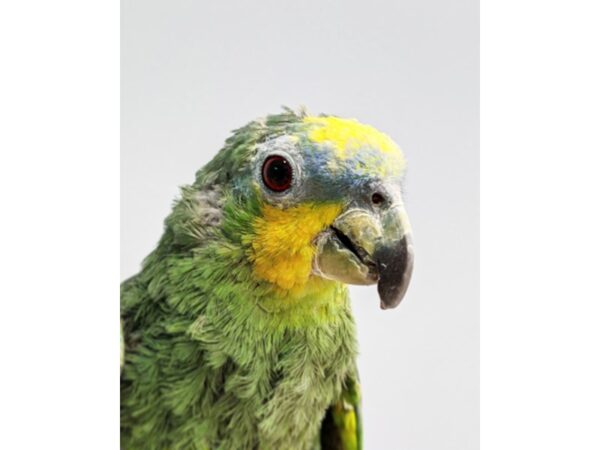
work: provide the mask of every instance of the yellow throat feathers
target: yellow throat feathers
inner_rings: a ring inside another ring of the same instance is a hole
[[[318,233],[329,227],[342,210],[342,206],[338,204],[323,204],[308,203],[285,209],[265,204],[262,209],[262,215],[255,220],[251,245],[252,251],[251,258],[254,264],[254,272],[257,277],[270,282],[282,289],[288,291],[300,291],[305,289],[310,281],[316,282],[320,281],[311,276],[313,259],[316,250],[313,242]]]

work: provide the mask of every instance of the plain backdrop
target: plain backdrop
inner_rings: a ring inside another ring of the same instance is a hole
[[[121,278],[136,274],[144,257],[153,249],[162,232],[162,224],[181,185],[193,182],[194,172],[214,156],[231,130],[257,117],[280,110],[280,105],[306,105],[309,111],[356,118],[389,134],[404,149],[408,162],[405,198],[414,233],[416,259],[413,280],[404,302],[394,311],[380,311],[375,287],[351,289],[359,339],[366,450],[469,450],[479,448],[479,233],[478,80],[479,52],[478,1],[470,0],[247,2],[241,1],[121,1]]]

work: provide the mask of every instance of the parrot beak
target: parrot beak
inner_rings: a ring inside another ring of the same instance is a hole
[[[371,285],[377,283],[381,309],[394,308],[399,304],[407,290],[412,274],[414,256],[409,222],[403,207],[397,205],[378,212],[355,208],[342,213],[329,228],[318,236],[316,242],[317,251],[313,265],[313,273],[322,277],[350,284],[363,285]]]

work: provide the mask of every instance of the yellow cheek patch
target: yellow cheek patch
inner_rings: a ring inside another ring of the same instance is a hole
[[[309,139],[316,143],[323,143],[328,142],[333,146],[336,156],[342,160],[352,158],[360,150],[366,148],[376,149],[399,164],[403,169],[405,164],[403,156],[400,150],[390,137],[371,126],[362,124],[354,119],[345,119],[334,117],[309,117],[304,118],[304,123],[312,125],[308,133]]]
[[[257,277],[270,282],[285,290],[291,290],[303,287],[310,279],[315,248],[313,242],[318,233],[330,226],[342,210],[342,206],[337,204],[319,204],[309,203],[285,209],[278,208],[270,205],[265,205],[262,209],[262,216],[254,220],[254,234],[248,237],[252,251],[250,258],[254,265],[254,272]]]

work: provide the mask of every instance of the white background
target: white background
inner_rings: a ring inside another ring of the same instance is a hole
[[[0,112],[0,190],[4,213],[0,226],[1,248],[0,344],[3,358],[0,380],[1,448],[118,448],[118,269],[119,113],[118,10],[114,4],[90,5],[76,2],[14,3],[0,11],[0,42],[3,58]],[[599,252],[598,179],[599,71],[596,42],[600,41],[596,24],[599,10],[594,1],[556,2],[484,2],[482,6],[482,230],[481,449],[598,449],[599,355],[597,256]],[[395,317],[401,318],[416,301],[407,300]],[[394,441],[387,448],[402,448],[402,441]]]
[[[121,11],[121,115],[121,273],[124,278],[136,273],[142,260],[155,246],[178,186],[193,181],[195,172],[215,155],[230,131],[261,115],[280,111],[280,105],[306,105],[312,111],[356,118],[386,131],[403,147],[409,164],[405,198],[415,234],[416,266],[412,285],[402,306],[396,311],[380,311],[376,288],[352,289],[353,305],[358,327],[365,444],[368,449],[475,450],[479,440],[478,229],[478,143],[478,6],[476,1],[326,2],[314,0],[291,5],[278,1],[257,4],[240,1],[213,3],[178,1],[124,2]]]
[[[351,290],[358,331],[365,445],[367,449],[438,450],[473,450],[479,442],[479,247],[478,3],[473,0],[448,1],[440,0],[388,2],[341,1],[325,2],[315,0],[291,4],[279,1],[252,3],[241,1],[212,2],[164,1],[123,2],[121,12],[121,238],[121,274],[123,279],[136,273],[143,258],[153,249],[162,232],[163,221],[181,184],[193,182],[195,172],[215,155],[232,130],[261,115],[280,111],[280,105],[305,105],[316,114],[323,112],[357,118],[390,134],[404,149],[408,162],[405,200],[414,231],[416,263],[412,285],[402,305],[395,311],[380,311],[376,287]]]

